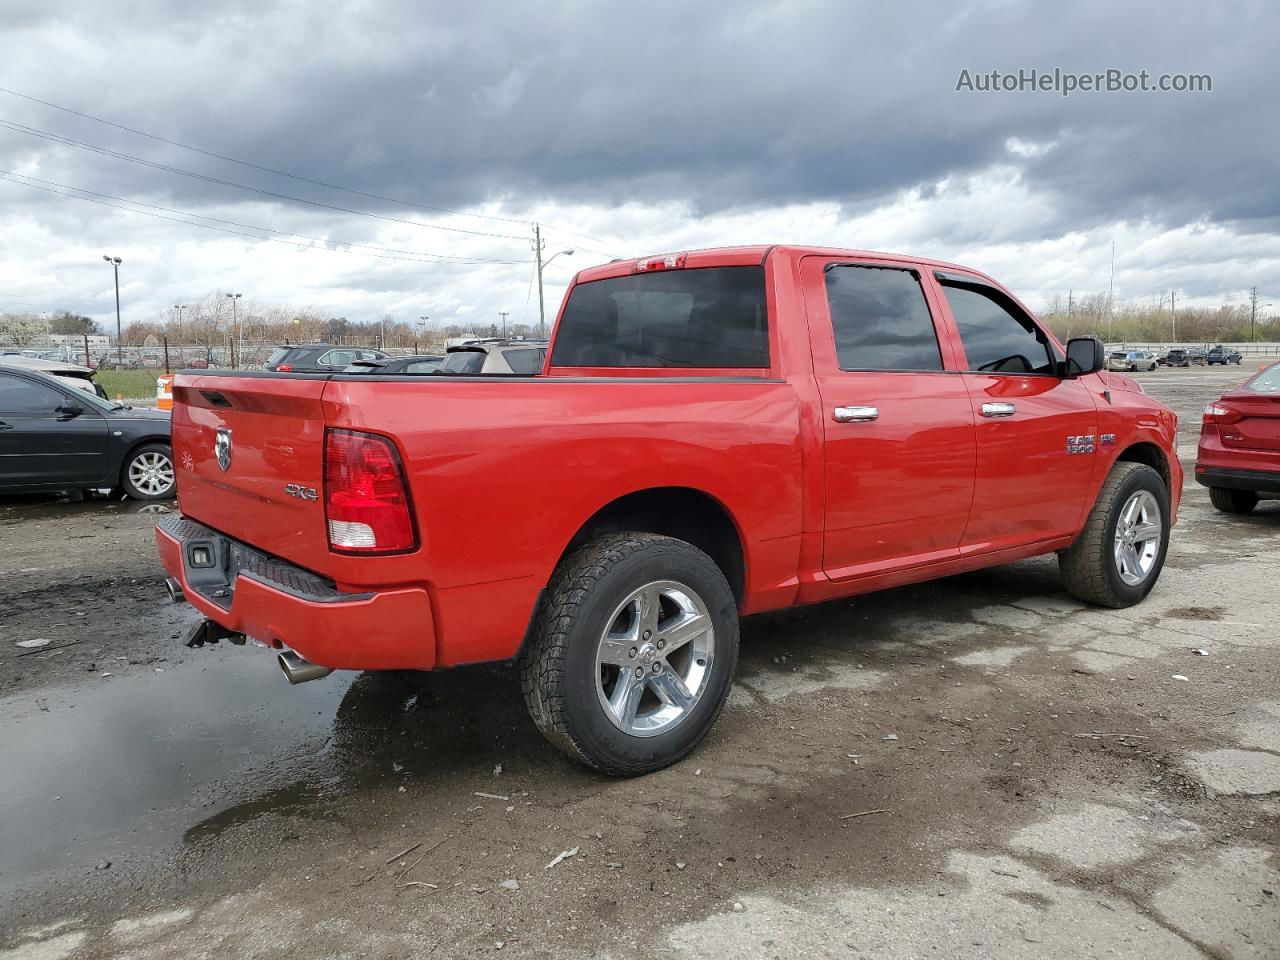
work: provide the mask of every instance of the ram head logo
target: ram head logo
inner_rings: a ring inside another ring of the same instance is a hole
[[[216,432],[214,447],[216,459],[222,471],[228,471],[232,460],[232,433],[230,429],[225,427],[219,427]]]

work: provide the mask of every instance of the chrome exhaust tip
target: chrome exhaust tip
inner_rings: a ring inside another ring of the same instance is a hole
[[[287,650],[278,654],[278,662],[286,678],[293,685],[323,678],[333,672],[332,668],[321,666],[307,661],[291,650]]]
[[[174,577],[166,577],[164,581],[164,585],[171,602],[176,603],[184,601],[185,597],[181,584]]]

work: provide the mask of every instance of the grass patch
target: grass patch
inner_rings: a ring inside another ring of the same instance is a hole
[[[113,400],[119,395],[128,398],[154,397],[156,390],[156,379],[162,370],[141,369],[143,370],[113,370],[99,371],[95,379],[102,385],[108,396]]]

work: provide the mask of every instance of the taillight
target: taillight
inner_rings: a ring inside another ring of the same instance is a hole
[[[1244,415],[1239,411],[1215,401],[1209,404],[1205,409],[1203,417],[1204,423],[1211,423],[1224,425],[1237,423],[1244,419]]]
[[[279,364],[275,367],[277,372],[293,372],[293,367],[289,364]]]
[[[660,270],[684,268],[686,258],[686,254],[674,254],[660,257],[637,260],[634,267],[635,272],[648,272]]]
[[[329,544],[334,550],[366,553],[406,551],[414,548],[417,541],[401,462],[393,444],[385,437],[352,431],[330,429],[326,434],[324,470],[326,515]]]

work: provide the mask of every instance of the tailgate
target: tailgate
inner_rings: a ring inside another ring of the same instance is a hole
[[[329,376],[249,374],[217,375],[179,374],[175,382],[172,439],[181,513],[227,535],[321,574],[329,555],[323,503],[323,465],[324,419],[321,399]]]
[[[1234,393],[1223,397],[1219,403],[1238,412],[1243,417],[1239,422],[1221,425],[1220,434],[1224,447],[1242,449],[1280,451],[1280,395],[1269,395],[1254,393]]]

